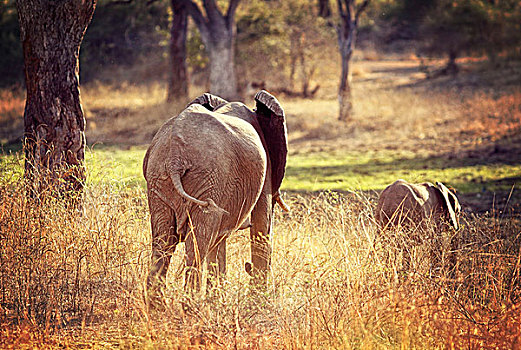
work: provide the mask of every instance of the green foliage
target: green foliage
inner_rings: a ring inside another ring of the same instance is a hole
[[[300,83],[303,89],[310,84],[316,68],[315,63],[329,51],[324,49],[335,42],[332,28],[328,27],[326,21],[318,16],[318,9],[315,2],[296,0],[286,1],[256,1],[244,4],[237,20],[237,40],[238,44],[237,61],[242,74],[246,81],[268,80],[293,89],[296,82]]]
[[[81,51],[81,68],[82,80],[86,81],[96,77],[102,67],[118,65],[129,66],[153,52],[164,52],[168,42],[169,10],[169,3],[165,1],[158,1],[148,4],[144,1],[134,1],[122,4],[116,4],[112,1],[99,1],[92,21],[86,32]]]
[[[22,83],[24,78],[23,73],[23,54],[20,39],[20,33],[16,9],[13,1],[7,0],[2,0],[0,3],[0,75],[0,87],[9,86]]]
[[[484,0],[438,0],[436,5],[429,11],[421,28],[421,32],[424,37],[426,44],[425,48],[427,52],[438,53],[452,52],[457,55],[465,53],[470,54],[476,53],[480,54],[487,53],[493,60],[499,51],[506,49],[515,49],[521,37],[519,33],[519,24],[521,20],[519,5],[514,1],[493,2]]]
[[[203,41],[200,34],[193,24],[189,28],[187,40],[186,44],[187,54],[187,65],[195,72],[203,70],[208,66],[209,60],[208,54],[206,53]]]

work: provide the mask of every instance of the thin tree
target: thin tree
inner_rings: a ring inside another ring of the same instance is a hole
[[[41,192],[43,183],[51,183],[60,195],[82,192],[85,178],[84,154],[86,141],[85,136],[85,119],[80,101],[79,80],[79,50],[85,32],[92,18],[97,0],[72,0],[64,1],[42,0],[17,0],[16,5],[18,12],[25,67],[25,78],[27,93],[24,117],[25,167],[25,177],[33,187],[33,194]]]
[[[181,1],[171,0],[171,5],[173,12],[173,17],[171,26],[170,47],[170,59],[171,67],[168,88],[168,92],[167,99],[169,102],[177,100],[188,100],[188,74],[186,60],[187,55],[186,44],[188,21],[188,13],[185,6]]]
[[[358,3],[354,0],[337,0],[338,10],[340,20],[336,28],[337,30],[339,50],[340,51],[342,68],[338,93],[339,107],[339,121],[348,121],[352,114],[352,103],[351,88],[350,84],[351,78],[350,61],[352,57],[356,41],[359,18],[369,4],[370,0],[365,0]]]
[[[237,82],[234,64],[234,48],[236,32],[235,15],[240,0],[229,0],[226,13],[222,14],[217,5],[215,0],[203,0],[205,15],[194,1],[186,0],[173,0],[183,4],[194,21],[201,35],[202,40],[208,53],[210,61],[210,92],[223,98],[228,99],[234,99],[238,97],[237,90]]]
[[[331,14],[331,11],[330,4],[329,0],[318,0],[318,15],[321,17],[326,18],[330,18]]]

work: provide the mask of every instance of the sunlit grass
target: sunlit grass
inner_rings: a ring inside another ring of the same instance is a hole
[[[132,147],[125,150],[115,147],[107,147],[95,146],[87,150],[86,155],[86,166],[88,170],[88,175],[87,182],[92,184],[105,183],[117,183],[121,189],[128,187],[145,187],[145,180],[142,174],[142,165],[146,149],[142,147]]]
[[[83,215],[77,215],[53,200],[38,204],[28,200],[20,183],[3,179],[0,183],[1,210],[0,215],[0,288],[3,314],[0,320],[11,325],[0,330],[0,346],[15,348],[36,344],[40,346],[58,346],[64,342],[70,347],[99,346],[166,348],[200,345],[209,348],[247,348],[254,344],[258,348],[432,348],[444,344],[458,348],[465,346],[510,348],[516,344],[521,320],[517,311],[519,296],[518,276],[519,220],[504,221],[494,216],[469,216],[462,219],[463,229],[455,235],[457,263],[452,275],[444,257],[449,254],[440,243],[445,234],[417,246],[410,242],[401,230],[390,232],[386,242],[380,239],[385,236],[374,223],[372,202],[362,194],[352,197],[334,193],[287,197],[287,202],[294,210],[284,216],[278,208],[274,214],[272,266],[268,290],[264,295],[251,294],[243,262],[249,260],[249,240],[246,232],[233,233],[228,240],[228,274],[217,294],[188,296],[183,291],[183,244],[178,247],[171,264],[166,295],[166,310],[154,313],[146,307],[144,289],[150,249],[150,227],[145,193],[139,186],[122,188],[119,184],[89,183],[86,188]],[[414,253],[411,270],[404,272],[400,257],[400,244]],[[440,256],[438,266],[431,256]]]
[[[509,191],[515,182],[507,180],[517,178],[521,172],[521,164],[486,163],[453,161],[442,158],[418,158],[408,151],[399,153],[386,151],[376,152],[369,151],[365,152],[325,152],[298,154],[289,157],[282,189],[289,191],[325,191],[329,190],[352,191],[380,191],[400,177],[410,182],[441,181],[463,193],[478,193],[482,191]],[[145,187],[145,181],[142,172],[142,164],[146,147],[130,147],[129,149],[95,146],[86,150],[87,184],[108,184],[117,185],[121,190],[130,187]],[[23,162],[19,155],[5,155],[0,155],[0,165],[4,167],[4,176],[18,178],[23,175]]]
[[[228,276],[216,295],[186,296],[183,289],[184,246],[180,243],[171,263],[166,294],[168,303],[165,312],[152,312],[146,308],[144,288],[149,261],[151,233],[142,164],[146,148],[158,127],[184,106],[164,103],[164,87],[156,82],[146,86],[92,84],[81,88],[87,119],[87,138],[91,144],[86,152],[87,181],[82,215],[69,211],[59,202],[32,203],[22,184],[23,160],[18,146],[7,145],[0,161],[0,347],[73,347],[184,348],[190,347],[252,349],[289,348],[513,348],[520,343],[520,267],[519,260],[521,224],[517,212],[505,216],[494,208],[484,208],[485,214],[463,214],[462,230],[429,237],[419,247],[411,243],[400,229],[383,234],[374,221],[374,193],[400,177],[412,182],[441,181],[462,193],[507,192],[519,181],[521,166],[517,132],[521,126],[521,93],[505,89],[489,92],[457,87],[461,80],[443,82],[446,86],[422,89],[400,86],[416,82],[418,72],[406,77],[393,72],[393,68],[414,69],[414,62],[355,62],[360,66],[354,80],[355,114],[347,126],[337,122],[336,88],[338,72],[331,66],[321,67],[328,72],[316,100],[280,97],[288,118],[290,152],[282,191],[293,212],[284,215],[277,207],[274,212],[272,270],[267,294],[253,298],[243,263],[249,260],[249,232],[233,233],[228,240]],[[0,121],[9,126],[0,137],[2,143],[19,137],[23,97],[0,93],[1,104]],[[445,260],[450,251],[443,245],[450,236],[457,241],[455,270],[451,274]],[[414,254],[412,271],[402,270],[400,244]],[[432,265],[432,255],[440,257],[441,265]],[[516,187],[511,198],[520,202]],[[486,79],[496,83],[498,73]],[[180,301],[192,300],[190,309]]]
[[[505,190],[509,190],[513,183],[497,182],[505,178],[516,177],[521,173],[521,165],[493,164],[463,164],[441,158],[417,158],[410,153],[384,152],[341,152],[302,154],[297,154],[288,159],[287,173],[283,183],[284,188],[290,190],[316,191],[325,190],[347,190],[351,191],[362,190],[381,190],[397,179],[401,178],[411,182],[440,181],[449,184],[464,193],[472,192]]]

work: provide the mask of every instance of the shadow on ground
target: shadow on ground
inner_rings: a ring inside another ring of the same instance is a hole
[[[288,166],[286,174],[295,178],[305,180],[318,177],[327,178],[332,181],[350,178],[370,177],[378,181],[386,178],[379,175],[385,174],[391,176],[406,177],[410,173],[415,177],[431,177],[433,172],[439,173],[445,171],[453,180],[447,183],[447,179],[439,178],[430,181],[441,181],[456,189],[463,205],[472,211],[481,213],[494,209],[510,211],[514,209],[517,215],[521,215],[521,189],[517,188],[521,185],[521,174],[502,177],[493,180],[489,179],[486,172],[492,169],[496,170],[501,174],[502,166],[516,166],[521,165],[521,131],[517,131],[517,135],[506,137],[495,142],[469,150],[447,153],[437,156],[406,158],[401,158],[388,161],[363,159],[360,163],[352,162],[336,166]],[[463,169],[457,168],[477,168],[481,166],[485,167],[483,176],[478,172],[468,173]],[[366,191],[373,196],[377,191]],[[291,191],[297,193],[305,193],[302,191]],[[351,193],[347,191],[338,191],[342,193]]]

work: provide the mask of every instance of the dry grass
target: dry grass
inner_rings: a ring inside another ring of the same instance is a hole
[[[54,347],[185,347],[198,344],[208,348],[378,348],[397,347],[512,348],[519,344],[521,324],[520,303],[519,258],[521,223],[515,220],[505,220],[499,215],[464,217],[464,229],[454,236],[458,243],[456,268],[452,272],[446,263],[445,236],[427,239],[423,245],[414,245],[399,229],[384,240],[373,220],[373,201],[361,195],[345,196],[327,192],[312,196],[295,196],[286,199],[294,210],[288,216],[277,212],[273,240],[273,265],[268,292],[263,295],[251,294],[244,264],[248,259],[249,243],[245,233],[235,233],[228,241],[229,273],[221,288],[213,294],[188,297],[182,292],[183,247],[178,248],[171,266],[166,311],[149,313],[144,302],[144,283],[148,265],[150,232],[145,194],[139,188],[124,191],[109,184],[90,184],[86,191],[83,213],[67,211],[59,202],[50,199],[38,204],[28,200],[20,183],[14,179],[3,178],[0,189],[1,206],[0,231],[0,282],[2,335],[0,346],[17,348],[23,346]],[[414,256],[410,271],[403,271],[399,240]]]
[[[178,247],[168,276],[167,307],[163,312],[150,312],[145,305],[144,284],[148,269],[150,228],[146,198],[141,186],[127,186],[100,162],[91,171],[82,212],[72,212],[51,198],[39,203],[27,199],[19,174],[21,158],[2,157],[0,161],[0,348],[110,347],[181,348],[191,347],[256,349],[275,348],[518,348],[521,343],[520,279],[521,224],[508,205],[499,209],[487,204],[488,214],[463,216],[464,228],[453,237],[458,243],[454,270],[447,264],[449,231],[437,238],[432,235],[421,245],[414,245],[400,229],[383,237],[373,220],[374,199],[365,194],[312,193],[294,194],[285,199],[294,210],[288,215],[276,211],[273,240],[274,254],[268,292],[263,296],[251,293],[244,263],[250,259],[247,232],[233,234],[228,241],[228,277],[216,293],[189,298],[183,291],[183,246]],[[519,161],[521,142],[516,135],[521,127],[521,96],[514,72],[508,76],[466,75],[455,80],[424,81],[415,61],[356,61],[354,82],[355,116],[346,126],[336,122],[337,106],[335,95],[338,71],[331,66],[319,67],[321,88],[315,101],[280,97],[289,118],[290,156],[322,152],[398,152],[421,161],[432,155],[441,155],[447,159],[479,159],[472,166],[496,160],[499,165]],[[88,141],[124,145],[146,145],[160,125],[184,106],[164,104],[164,87],[154,83],[145,87],[93,85],[82,87],[83,103],[86,109]],[[2,142],[18,137],[23,109],[23,97],[1,92]],[[398,241],[414,255],[411,270],[404,271]]]
[[[503,69],[495,75],[480,72],[478,67],[469,66],[470,73],[464,73],[456,79],[441,78],[437,80],[426,80],[418,68],[418,62],[411,60],[396,61],[371,61],[355,62],[354,69],[365,71],[363,76],[353,78],[354,115],[347,125],[337,122],[338,106],[334,88],[337,82],[336,71],[324,71],[323,79],[328,83],[316,100],[281,99],[287,113],[290,142],[290,150],[300,153],[337,150],[342,151],[379,151],[384,149],[409,152],[424,156],[467,152],[475,148],[510,138],[521,130],[521,93],[515,79],[521,79],[518,70]]]

